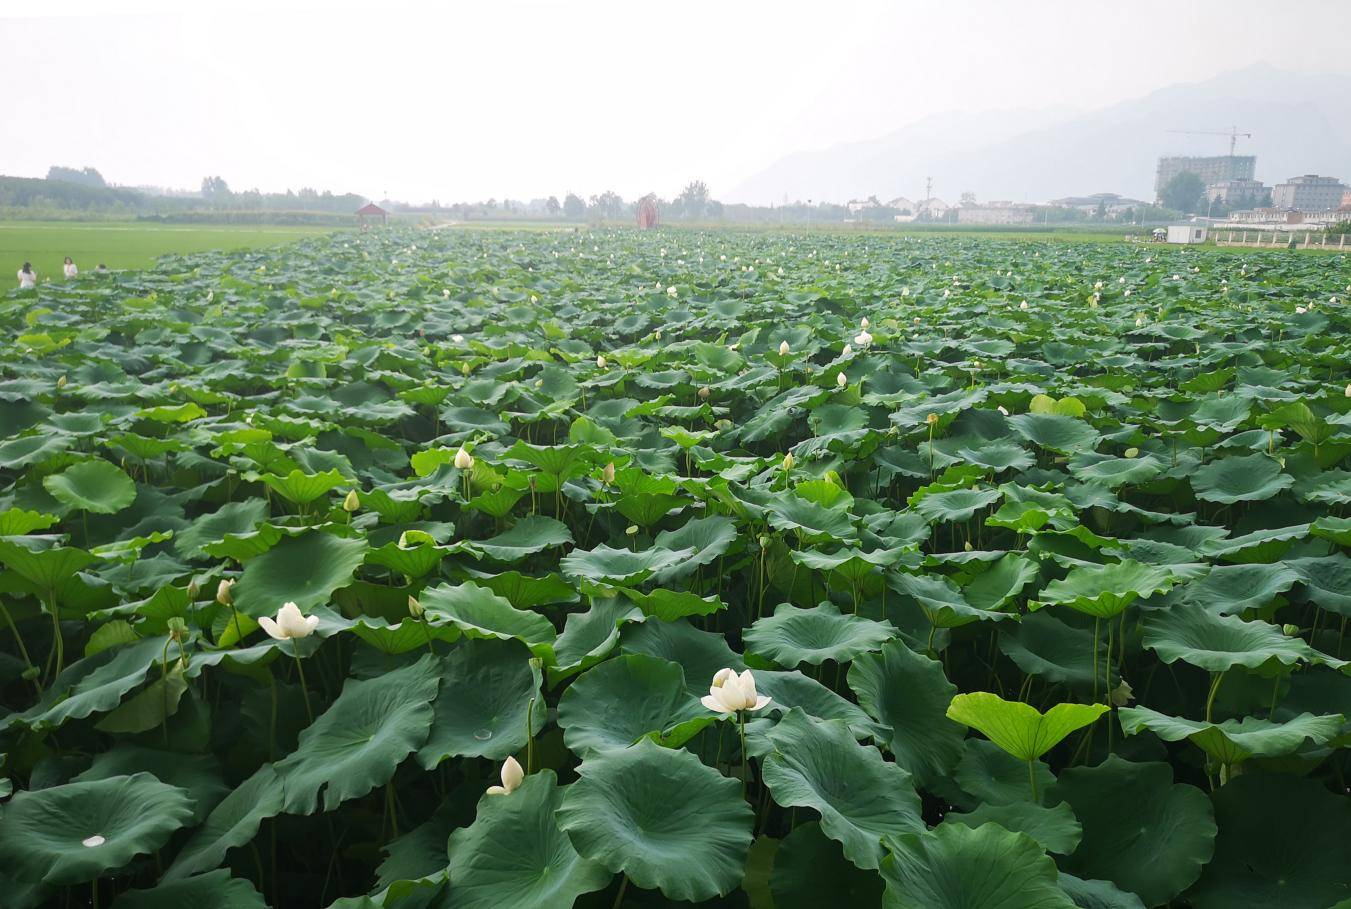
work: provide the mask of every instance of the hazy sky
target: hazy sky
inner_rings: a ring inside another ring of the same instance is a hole
[[[109,181],[197,187],[203,175],[219,173],[236,189],[310,186],[411,200],[513,198],[613,189],[629,199],[651,190],[668,195],[695,176],[708,182],[715,197],[788,152],[879,136],[926,115],[956,109],[1100,107],[1177,82],[1202,79],[1262,60],[1296,71],[1351,73],[1348,0],[1210,0],[854,2],[701,2],[382,2],[90,0],[0,0],[0,75],[9,108],[0,120],[0,174],[42,176],[51,163],[98,167]]]

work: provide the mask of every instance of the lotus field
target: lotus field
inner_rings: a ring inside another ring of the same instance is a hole
[[[0,753],[0,906],[22,907],[518,909],[667,906],[942,909],[1324,909],[1351,906],[1351,639],[1351,270],[1343,258],[1126,246],[821,234],[397,231],[317,237],[285,248],[165,259],[153,270],[82,279],[0,297]]]

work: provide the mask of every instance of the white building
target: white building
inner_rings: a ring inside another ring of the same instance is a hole
[[[1346,188],[1338,178],[1308,174],[1289,178],[1286,182],[1274,186],[1271,191],[1272,205],[1278,209],[1291,209],[1308,212],[1336,210],[1340,205]]]
[[[1171,244],[1203,244],[1207,238],[1207,227],[1192,225],[1170,225],[1167,230],[1167,242]]]
[[[984,205],[962,206],[957,209],[957,223],[992,225],[1015,225],[1032,224],[1035,220],[1035,209],[1029,205],[1016,205],[1010,202],[992,202]]]

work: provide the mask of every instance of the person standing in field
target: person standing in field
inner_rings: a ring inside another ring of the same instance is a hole
[[[33,270],[30,262],[25,262],[17,274],[19,283],[20,290],[26,290],[35,288],[37,283],[37,278],[36,274]]]
[[[66,278],[69,279],[75,278],[78,274],[78,268],[75,264],[70,256],[66,256],[64,260],[63,270]]]

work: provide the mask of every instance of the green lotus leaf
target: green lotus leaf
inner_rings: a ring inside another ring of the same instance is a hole
[[[34,464],[39,464],[64,451],[77,441],[73,436],[59,435],[32,435],[11,439],[0,443],[0,467],[10,470],[19,470]]]
[[[1007,830],[1029,836],[1047,852],[1068,855],[1076,849],[1082,835],[1082,828],[1068,804],[1062,802],[1052,808],[1026,801],[1001,804],[983,804],[966,814],[947,814],[943,823],[959,823],[970,828],[978,828],[987,823],[994,823]]]
[[[1146,454],[1132,458],[1118,457],[1082,452],[1070,460],[1068,466],[1072,475],[1083,482],[1096,483],[1111,489],[1117,489],[1123,486],[1136,486],[1150,481],[1164,471],[1166,465],[1162,460],[1152,455]]]
[[[1027,584],[1036,579],[1038,572],[1037,565],[1033,561],[1015,553],[1007,553],[962,588],[963,597],[974,608],[982,610],[998,610],[1020,594]]]
[[[1137,895],[1122,890],[1109,881],[1093,880],[1085,880],[1061,871],[1058,881],[1061,887],[1079,909],[1146,909],[1145,905]]]
[[[601,863],[582,858],[559,826],[560,809],[565,792],[550,769],[531,775],[510,795],[486,795],[481,799],[475,823],[455,831],[449,838],[450,905],[468,909],[510,906],[514,909],[559,909],[572,906],[578,896],[605,888],[613,876]]]
[[[1190,583],[1184,591],[1185,600],[1199,605],[1216,614],[1225,615],[1235,614],[1264,606],[1302,579],[1298,572],[1281,564],[1257,564],[1214,566],[1204,577]]]
[[[386,844],[383,850],[386,856],[377,869],[378,879],[375,886],[376,891],[387,891],[401,882],[445,880],[447,872],[447,839],[458,825],[456,816],[462,812],[454,801],[445,800],[428,820]]]
[[[1122,889],[1136,893],[1150,907],[1168,902],[1194,883],[1213,853],[1216,827],[1209,798],[1193,786],[1173,783],[1173,770],[1164,763],[1132,763],[1112,754],[1101,765],[1072,767],[1062,772],[1050,795],[1068,802],[1084,828],[1079,848],[1061,863],[1068,871],[1081,877],[1111,881]]]
[[[1056,865],[1032,838],[989,823],[976,828],[955,824],[942,824],[928,832],[904,834],[889,843],[891,851],[880,870],[887,885],[883,903],[885,909],[1074,909],[1074,904],[1058,886]]]
[[[1042,447],[1064,454],[1072,454],[1094,448],[1101,437],[1099,432],[1082,419],[1062,414],[1029,414],[1012,415],[1007,421],[1012,428],[1026,439]]]
[[[897,633],[889,622],[878,622],[855,615],[842,615],[833,603],[823,602],[814,608],[804,609],[785,603],[778,606],[773,615],[758,620],[744,632],[744,640],[748,649],[787,667],[795,667],[802,663],[819,665],[827,661],[846,662],[861,654],[877,649]]]
[[[1010,754],[1023,761],[1032,761],[1039,758],[1071,733],[1094,722],[1110,708],[1103,704],[1090,705],[1067,703],[1056,704],[1044,714],[1030,705],[1017,701],[1007,701],[988,691],[955,695],[947,711],[948,718],[978,730]]]
[[[115,709],[125,696],[146,680],[148,670],[159,661],[163,648],[163,642],[146,638],[135,643],[100,651],[67,667],[44,692],[39,701],[26,711],[9,715],[0,721],[0,731],[13,722],[32,728],[56,728],[71,720],[78,720]]]
[[[969,799],[956,801],[964,807],[974,807],[982,803],[997,805],[1023,801],[1041,804],[1043,795],[1055,779],[1048,766],[1040,761],[1031,762],[1032,774],[1028,773],[1028,763],[1018,759],[987,739],[967,738],[964,744],[963,754],[953,774],[953,779]]]
[[[44,592],[53,591],[85,568],[97,561],[97,557],[82,549],[52,545],[52,539],[44,537],[19,536],[0,539],[0,559],[5,565]]]
[[[243,879],[231,877],[228,870],[221,869],[189,878],[162,883],[151,889],[134,889],[123,892],[113,903],[113,909],[267,909],[267,904],[251,883]]]
[[[440,689],[434,703],[434,714],[429,735],[417,755],[419,763],[429,771],[449,757],[483,757],[499,761],[525,747],[529,732],[537,735],[544,725],[547,709],[541,691],[542,671],[528,650],[513,641],[465,638],[442,659]]]
[[[694,615],[704,616],[726,609],[726,605],[715,595],[701,597],[694,592],[658,589],[645,593],[627,588],[620,588],[620,593],[627,599],[636,605],[643,615],[663,621],[672,621]]]
[[[1197,469],[1191,475],[1191,484],[1198,499],[1225,504],[1247,501],[1258,501],[1268,499],[1293,485],[1294,477],[1283,473],[1279,462],[1264,454],[1259,453],[1245,456],[1233,456],[1216,460]]]
[[[822,834],[819,822],[812,821],[797,824],[781,842],[775,855],[769,883],[774,909],[818,909],[823,906],[880,907],[882,898],[883,883],[879,874],[858,868],[844,858],[840,845]]]
[[[512,563],[551,547],[573,543],[572,534],[565,525],[555,519],[539,515],[533,515],[521,519],[510,529],[488,540],[473,541],[472,546],[499,562]]]
[[[349,679],[332,705],[301,733],[297,749],[274,766],[285,792],[285,809],[288,813],[311,814],[316,810],[322,789],[325,812],[352,798],[362,796],[391,779],[399,763],[425,745],[434,717],[433,699],[437,696],[439,664],[435,657],[427,654],[417,662],[369,680]]]
[[[591,608],[586,613],[572,613],[566,619],[563,633],[559,635],[554,646],[556,665],[550,674],[571,674],[589,667],[604,658],[619,642],[621,626],[627,622],[641,621],[641,613],[626,602],[615,599],[593,600]]]
[[[1214,810],[1218,831],[1213,858],[1186,897],[1198,909],[1229,909],[1238,905],[1255,909],[1310,909],[1344,905],[1351,888],[1351,802],[1343,795],[1335,795],[1315,780],[1288,775],[1243,773],[1218,790],[1214,796]]]
[[[824,507],[795,494],[784,494],[772,498],[765,503],[771,526],[782,531],[796,531],[808,538],[821,538],[842,542],[853,542],[857,536],[850,514],[842,509]]]
[[[707,766],[689,751],[665,748],[645,738],[630,748],[598,752],[578,767],[579,780],[569,787],[554,817],[580,855],[616,873],[624,873],[638,888],[659,889],[670,900],[700,901],[729,893],[739,885],[753,835],[753,810],[740,796],[740,784]]]
[[[332,469],[319,473],[308,473],[296,468],[283,477],[269,472],[261,474],[259,479],[267,486],[289,502],[299,505],[307,505],[335,489],[349,485],[352,480],[337,469]]]
[[[960,522],[969,520],[979,511],[988,507],[1000,499],[1002,495],[1000,489],[960,489],[931,493],[916,500],[913,507],[915,511],[931,523],[944,522]]]
[[[965,729],[947,718],[946,710],[958,689],[947,680],[940,663],[913,651],[901,641],[893,640],[882,645],[880,652],[859,654],[848,669],[848,683],[864,710],[886,728],[880,742],[893,754],[896,763],[912,775],[919,786],[924,787],[949,774],[962,754]]]
[[[8,802],[0,819],[0,839],[7,845],[0,852],[0,867],[20,881],[58,885],[85,882],[125,865],[136,856],[152,852],[163,846],[174,832],[190,822],[192,815],[191,799],[185,791],[161,782],[147,772],[18,792]]]
[[[1309,598],[1321,607],[1340,614],[1345,617],[1351,616],[1351,559],[1340,552],[1324,557],[1307,557],[1288,560],[1285,564],[1298,575],[1300,580],[1307,588]]]
[[[506,571],[480,578],[477,574],[471,574],[471,579],[480,586],[488,588],[507,600],[518,609],[532,609],[539,606],[576,603],[579,599],[578,591],[557,574],[549,574],[542,577],[532,577],[516,571]]]
[[[271,764],[265,764],[219,802],[184,846],[164,875],[164,881],[179,880],[217,867],[224,861],[229,849],[248,844],[256,834],[263,820],[281,812],[283,805],[282,782]]]
[[[555,629],[548,619],[537,613],[515,609],[507,600],[472,582],[467,582],[457,586],[443,585],[425,590],[419,600],[430,617],[447,619],[456,627],[470,636],[496,638],[504,640],[515,638],[523,642],[537,655],[549,662],[553,662],[552,646],[556,638]]]
[[[687,692],[685,674],[679,665],[660,658],[641,654],[630,654],[609,659],[585,672],[564,692],[558,707],[558,719],[568,749],[585,759],[598,752],[626,748],[644,736],[663,733],[691,720],[703,719],[710,723],[718,719]],[[678,748],[682,741],[664,742]],[[691,736],[697,729],[683,730]]]
[[[1010,440],[995,440],[959,448],[955,453],[962,459],[972,464],[999,472],[1006,470],[1025,470],[1035,464],[1034,456],[1021,446]]]
[[[910,774],[894,763],[885,761],[875,748],[858,744],[842,721],[813,719],[800,709],[794,709],[766,734],[774,750],[762,762],[762,774],[776,803],[785,807],[809,807],[820,813],[822,832],[842,845],[845,856],[859,868],[875,869],[883,857],[882,838],[923,829],[919,798],[913,787]]]
[[[294,602],[305,614],[328,603],[334,591],[350,583],[354,572],[364,559],[368,544],[361,538],[347,538],[312,530],[302,535],[285,537],[261,555],[249,560],[232,591],[235,609],[253,618],[275,615],[285,602]]]
[[[113,514],[130,506],[137,496],[136,486],[130,477],[112,463],[102,460],[91,460],[76,463],[60,473],[47,476],[42,484],[52,496],[69,507],[98,514]]]
[[[901,572],[888,575],[887,582],[896,590],[913,598],[919,605],[929,623],[938,628],[956,628],[978,621],[998,621],[1016,618],[1013,614],[993,609],[981,609],[970,604],[956,585],[943,576],[937,574],[917,575]]]
[[[1150,614],[1144,622],[1143,646],[1156,652],[1166,664],[1180,660],[1212,672],[1222,672],[1236,666],[1254,669],[1271,661],[1282,666],[1291,666],[1303,661],[1326,662],[1330,659],[1313,650],[1302,639],[1285,636],[1278,627],[1259,620],[1246,621],[1236,616],[1216,615],[1201,605],[1179,604],[1168,609]]]
[[[1307,740],[1315,744],[1323,744],[1340,734],[1345,718],[1339,714],[1316,716],[1307,712],[1281,723],[1252,716],[1215,723],[1169,716],[1145,707],[1122,707],[1118,713],[1123,732],[1128,736],[1147,730],[1168,742],[1189,739],[1219,763],[1233,765],[1252,757],[1276,757],[1294,753]]]
[[[1026,615],[1014,626],[1000,635],[998,646],[1024,673],[1037,676],[1052,684],[1066,684],[1088,690],[1093,684],[1095,642],[1091,629],[1075,627],[1061,620],[1051,611],[1038,611]],[[1106,635],[1099,635],[1096,647],[1099,664],[1106,659]]]
[[[692,554],[692,550],[672,551],[656,547],[636,552],[626,549],[616,549],[602,544],[591,550],[575,550],[561,560],[559,564],[564,575],[594,581],[625,585],[641,582],[660,570],[676,565]]]
[[[658,533],[654,539],[654,546],[673,551],[692,550],[684,559],[656,571],[652,579],[659,585],[666,585],[693,572],[701,566],[708,564],[726,553],[737,537],[735,522],[724,516],[712,516],[692,519],[677,529]]]
[[[412,579],[420,578],[430,573],[438,567],[449,551],[425,538],[412,545],[402,546],[397,542],[387,543],[381,546],[368,548],[364,557],[365,564],[382,566],[397,574]]]
[[[1117,616],[1139,598],[1146,598],[1170,589],[1174,581],[1169,571],[1128,559],[1120,562],[1097,566],[1081,566],[1072,568],[1065,578],[1054,581],[1044,587],[1039,595],[1043,605],[1065,605],[1096,618],[1105,619]]]
[[[11,508],[0,511],[0,537],[11,536],[21,536],[29,534],[37,530],[45,530],[58,523],[59,519],[56,515],[48,514],[17,508]]]

